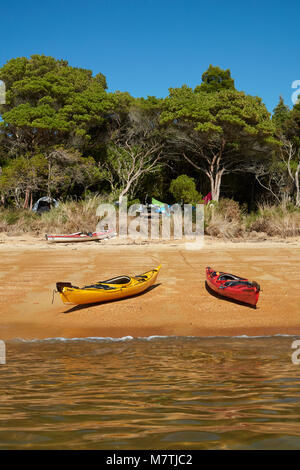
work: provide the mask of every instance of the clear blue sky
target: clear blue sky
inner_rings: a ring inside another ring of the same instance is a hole
[[[53,0],[46,2],[34,0],[17,0],[1,4],[1,25],[0,66],[14,57],[44,54],[68,60],[70,65],[91,69],[95,74],[101,72],[106,76],[109,90],[129,91],[134,97],[152,95],[163,97],[167,95],[169,87],[178,87],[185,83],[193,88],[201,82],[201,76],[210,64],[230,69],[237,88],[253,95],[261,96],[270,111],[277,105],[279,94],[284,97],[286,104],[292,106],[291,95],[293,91],[291,85],[294,80],[300,80],[299,42],[300,38],[300,1],[238,0],[216,1],[186,0],[106,0],[67,1]]]

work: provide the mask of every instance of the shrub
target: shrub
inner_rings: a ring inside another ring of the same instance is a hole
[[[196,185],[194,179],[183,174],[179,176],[171,182],[170,188],[170,192],[174,197],[177,202],[181,202],[194,205],[201,201],[203,197],[196,189]]]
[[[250,222],[249,227],[250,230],[258,232],[264,232],[270,236],[279,236],[284,237],[300,235],[300,212],[297,208],[287,207],[284,205],[276,206],[272,206],[265,204],[259,206],[257,216]]]
[[[243,224],[242,213],[239,203],[231,199],[227,199],[223,198],[218,202],[213,201],[205,207],[205,233],[206,233],[212,236],[223,238],[234,238],[243,235],[245,228]]]
[[[225,220],[229,222],[241,220],[242,212],[238,202],[231,199],[229,199],[223,198],[225,199],[220,199],[220,200],[216,206],[216,212],[221,215],[222,215]]]
[[[205,228],[205,233],[212,236],[220,238],[224,238],[228,239],[242,236],[244,233],[244,227],[241,220],[237,220],[229,221],[220,214],[218,212],[210,221],[206,223]]]

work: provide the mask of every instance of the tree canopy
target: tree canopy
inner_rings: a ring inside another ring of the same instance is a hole
[[[88,190],[99,193],[112,192],[115,198],[121,198],[125,195],[142,200],[148,195],[172,203],[176,199],[194,201],[211,190],[213,199],[218,200],[222,196],[233,196],[241,202],[249,202],[255,185],[257,193],[276,198],[283,187],[287,196],[300,205],[299,187],[300,105],[296,104],[291,111],[280,98],[272,117],[259,97],[249,95],[236,89],[230,70],[211,65],[203,74],[201,83],[193,89],[185,85],[178,88],[170,88],[166,98],[152,96],[135,98],[125,91],[108,92],[106,78],[102,73],[71,66],[66,60],[40,55],[10,59],[0,70],[0,79],[6,86],[6,104],[0,104],[0,197],[2,204],[30,207],[33,199],[46,194],[60,198],[68,196],[84,196]]]
[[[101,127],[105,120],[105,116],[114,109],[114,96],[105,92],[106,84],[105,78],[101,73],[93,77],[92,71],[69,66],[67,62],[44,56],[34,55],[30,59],[24,58],[13,59],[3,66],[0,72],[0,79],[6,83],[6,104],[1,107],[2,118],[1,129],[2,133],[7,136],[8,143],[14,141],[11,151],[15,152],[19,148],[21,152],[38,147],[46,147],[57,144],[75,143],[78,148],[85,140],[91,137],[90,133],[94,126]]]
[[[270,119],[270,115],[260,99],[232,89],[225,89],[215,92],[194,91],[190,88],[184,86],[178,89],[170,89],[170,95],[166,98],[160,122],[170,126],[170,140],[179,153],[198,170],[204,173],[210,180],[212,196],[215,201],[219,199],[222,176],[233,171],[250,170],[252,159],[264,153],[269,153],[276,144],[275,133],[275,127]]]
[[[290,115],[290,110],[287,105],[286,106],[283,99],[280,95],[279,101],[276,107],[274,108],[273,113],[272,120],[278,129],[282,129],[283,126],[287,119],[289,119]]]
[[[229,69],[223,70],[219,67],[210,65],[208,69],[203,73],[202,78],[202,83],[195,88],[195,92],[205,92],[210,93],[220,91],[226,89],[235,89],[234,81],[231,77],[231,73]]]

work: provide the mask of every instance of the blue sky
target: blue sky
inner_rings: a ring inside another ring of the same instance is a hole
[[[202,74],[211,64],[230,69],[237,89],[260,96],[271,112],[282,95],[291,108],[292,82],[300,79],[299,41],[300,1],[249,0],[245,2],[232,0],[225,1],[177,0],[107,0],[65,1],[55,0],[44,2],[33,0],[15,0],[1,5],[1,25],[2,39],[0,47],[0,66],[14,57],[44,54],[68,60],[70,65],[91,69],[95,74],[101,72],[106,76],[109,90],[129,91],[134,97],[152,95],[163,97],[167,95],[169,87],[178,87],[184,84],[193,87],[200,83]]]

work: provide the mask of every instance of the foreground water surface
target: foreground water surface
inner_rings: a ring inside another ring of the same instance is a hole
[[[0,449],[217,449],[300,449],[300,366],[291,362],[293,337],[239,338],[161,338],[133,339],[129,337],[118,340],[105,339],[24,341],[11,341],[6,344],[8,362],[0,367]]]

